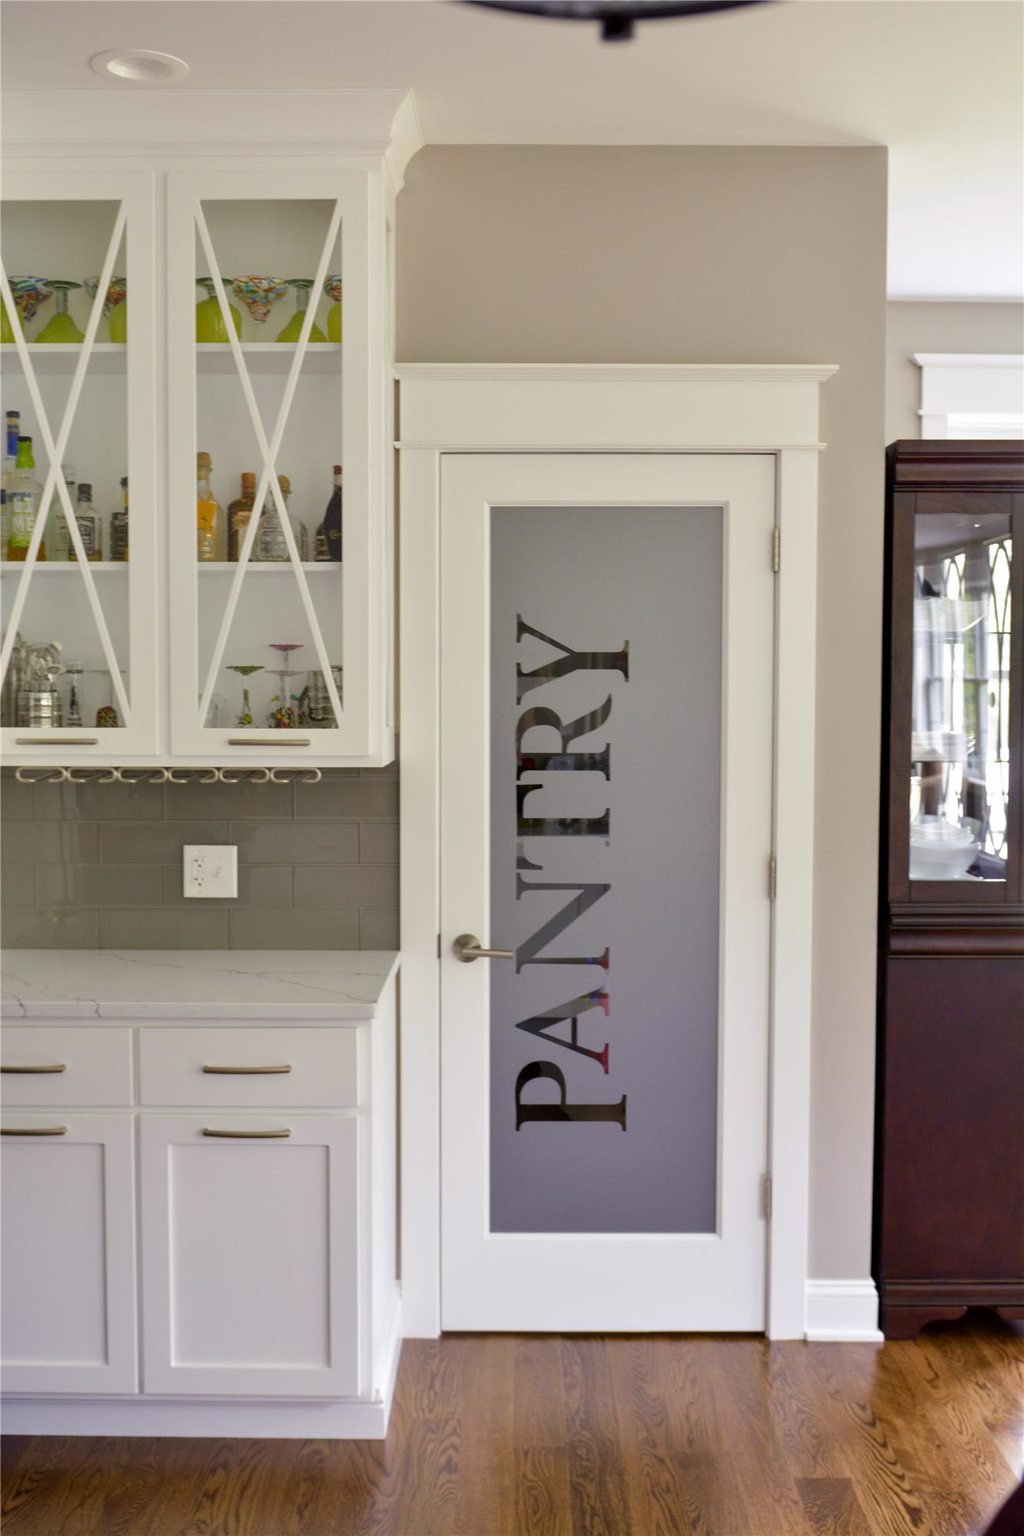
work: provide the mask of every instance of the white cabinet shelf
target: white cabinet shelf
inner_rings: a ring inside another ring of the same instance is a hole
[[[297,349],[290,343],[244,341],[240,345],[250,373],[283,374],[288,372]],[[45,375],[72,375],[82,351],[82,344],[29,342],[28,349],[35,372]],[[196,343],[197,370],[202,373],[235,373],[236,365],[230,343]],[[99,373],[123,373],[127,365],[127,347],[125,343],[96,342],[90,352],[89,371]],[[341,343],[319,343],[310,347],[303,365],[305,371],[318,374],[336,373],[343,348]],[[2,343],[0,350],[5,372],[21,364],[16,344]]]
[[[28,349],[35,372],[44,376],[73,374],[82,352],[81,344],[56,343],[52,344],[29,342]],[[96,342],[92,348],[88,366],[90,372],[104,374],[124,374],[127,364],[127,347],[124,343]],[[0,350],[4,373],[10,377],[12,369],[20,369],[20,359],[17,347],[12,343],[2,343]]]

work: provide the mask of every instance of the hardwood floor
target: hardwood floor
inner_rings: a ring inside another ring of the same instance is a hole
[[[405,1347],[389,1439],[381,1443],[25,1438],[4,1441],[3,1536],[683,1536],[977,1536],[1020,1478],[1024,1424],[1024,1326],[973,1318],[928,1329],[917,1341],[874,1346],[785,1343],[722,1337],[447,1336],[439,1342],[409,1341]]]

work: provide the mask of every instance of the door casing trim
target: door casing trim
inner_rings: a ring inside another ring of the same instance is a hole
[[[548,366],[422,364],[400,366],[400,612],[401,912],[403,991],[401,1066],[401,1241],[404,1332],[409,1337],[438,1337],[441,1314],[440,1170],[439,847],[439,685],[441,460],[450,452],[772,453],[776,463],[776,511],[782,554],[775,595],[775,724],[773,750],[773,847],[778,867],[771,940],[768,1148],[773,1197],[767,1248],[766,1332],[773,1339],[806,1338],[807,1324],[814,853],[813,826],[816,657],[819,388],[837,369],[817,364],[795,377],[792,366],[746,365],[739,369],[694,365],[655,371],[642,365]]]

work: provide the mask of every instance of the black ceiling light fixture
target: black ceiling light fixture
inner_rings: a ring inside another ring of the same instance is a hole
[[[462,0],[466,4],[516,14],[532,15],[550,19],[594,22],[600,26],[602,41],[627,41],[633,38],[635,23],[643,21],[684,17],[768,3],[768,0]]]

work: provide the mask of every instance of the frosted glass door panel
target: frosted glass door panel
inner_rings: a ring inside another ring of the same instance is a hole
[[[490,1231],[497,1233],[714,1233],[716,1224],[718,1138],[719,954],[722,740],[723,519],[721,506],[563,506],[495,507],[491,513],[491,942],[515,949],[515,960],[491,964]]]

